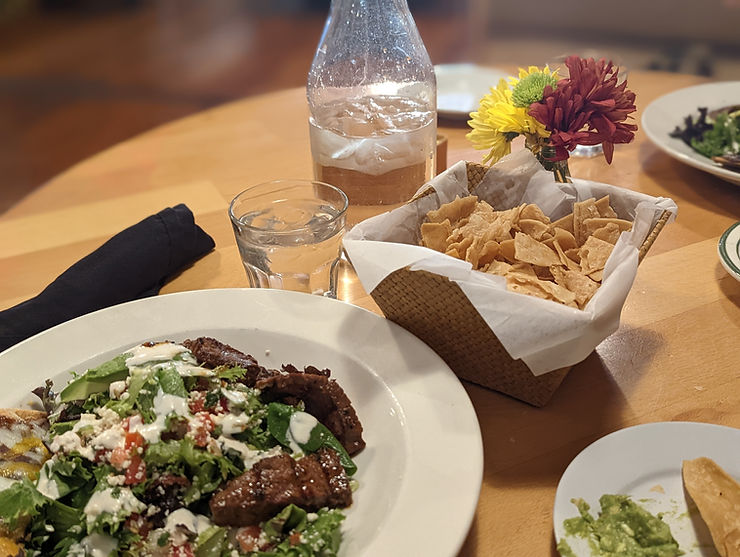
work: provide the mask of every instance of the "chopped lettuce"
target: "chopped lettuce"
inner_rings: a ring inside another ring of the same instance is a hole
[[[219,456],[197,448],[192,440],[187,438],[177,441],[175,440],[157,443],[149,446],[144,454],[144,461],[148,467],[164,468],[176,474],[185,476],[191,479],[191,484],[184,495],[185,502],[189,504],[197,500],[204,494],[213,492],[226,480],[239,474],[243,471],[236,463],[225,456]]]
[[[36,490],[35,486],[28,480],[24,480],[19,482],[14,483],[6,489],[0,492],[0,521],[7,530],[14,531],[25,526],[26,523],[40,514],[42,508],[49,500]]]

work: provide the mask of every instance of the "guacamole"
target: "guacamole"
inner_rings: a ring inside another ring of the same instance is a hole
[[[675,557],[683,554],[672,535],[669,527],[662,519],[660,515],[654,516],[631,500],[628,496],[604,494],[599,500],[601,511],[596,519],[589,513],[590,506],[581,499],[572,499],[581,516],[564,520],[564,527],[567,535],[588,538],[592,555],[605,557],[618,555],[624,557]],[[573,557],[574,553],[563,538],[558,544],[557,549],[563,557]]]

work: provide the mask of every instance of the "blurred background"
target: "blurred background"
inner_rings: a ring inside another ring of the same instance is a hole
[[[0,0],[0,214],[29,192],[76,163],[112,145],[161,124],[230,101],[283,88],[303,86],[329,7],[329,0]],[[434,64],[472,62],[490,66],[543,64],[564,53],[606,53],[628,68],[698,74],[716,80],[740,80],[740,0],[624,0],[610,4],[593,0],[560,0],[556,2],[501,0],[407,0]]]

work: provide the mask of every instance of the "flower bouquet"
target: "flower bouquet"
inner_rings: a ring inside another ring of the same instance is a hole
[[[609,60],[569,56],[565,62],[569,77],[562,78],[547,66],[542,69],[531,65],[528,69],[520,69],[518,77],[503,79],[481,99],[479,110],[471,113],[469,124],[473,130],[466,136],[477,150],[489,150],[483,159],[483,164],[492,164],[511,152],[511,142],[522,134],[525,138],[525,144],[537,157],[546,169],[553,171],[557,180],[564,182],[569,178],[567,159],[577,145],[602,145],[606,162],[611,163],[615,144],[632,142],[637,125],[628,121],[635,110],[635,94],[627,88],[626,81],[618,82],[619,69]]]

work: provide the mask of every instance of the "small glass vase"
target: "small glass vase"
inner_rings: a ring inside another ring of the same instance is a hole
[[[528,137],[525,143],[526,147],[531,150],[546,170],[552,171],[556,181],[562,183],[568,183],[572,182],[567,159],[555,161],[553,159],[555,155],[555,148],[548,143],[536,140],[533,140]]]

